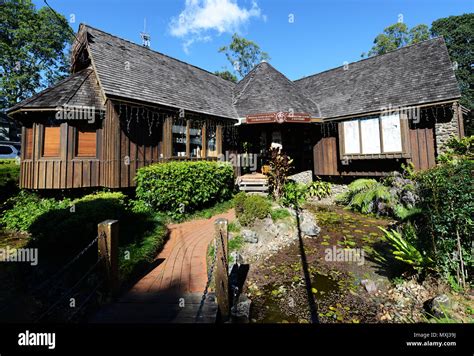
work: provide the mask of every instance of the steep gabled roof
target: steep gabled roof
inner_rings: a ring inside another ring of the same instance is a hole
[[[373,57],[349,64],[346,70],[340,67],[317,74],[295,81],[296,85],[306,92],[320,107],[323,118],[329,118],[366,113],[380,110],[383,106],[403,106],[416,104],[429,103],[459,98],[460,92],[443,38],[436,38],[396,50],[383,55]]]
[[[222,117],[235,118],[236,113],[232,104],[232,91],[235,84],[207,71],[136,44],[127,41],[86,25],[81,25],[80,31],[87,31],[89,40],[89,48],[93,64],[96,69],[103,90],[106,95],[165,105]]]
[[[35,95],[17,104],[8,110],[8,112],[13,112],[19,109],[32,109],[36,108],[49,109],[54,109],[59,106],[67,105],[74,106],[84,106],[93,107],[97,110],[104,110],[100,96],[100,92],[96,77],[92,68],[87,68],[69,76],[55,85],[46,89]]]
[[[308,113],[315,117],[319,117],[319,111],[316,104],[304,94],[302,90],[280,72],[265,61],[259,64],[238,83],[234,89],[234,105],[238,114],[242,117],[246,115],[253,114],[277,112],[301,112]]]

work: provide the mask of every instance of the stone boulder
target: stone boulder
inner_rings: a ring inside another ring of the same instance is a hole
[[[316,219],[313,214],[305,210],[300,215],[300,228],[302,235],[306,235],[311,237],[318,236],[321,230],[319,226],[317,224]]]
[[[447,312],[447,310],[451,308],[451,302],[450,298],[446,295],[445,294],[441,294],[429,300],[424,303],[424,307],[428,314],[438,318],[442,318],[446,316]]]
[[[259,240],[256,232],[248,229],[244,229],[242,230],[241,231],[241,235],[245,242],[250,243],[258,243]]]
[[[235,323],[249,323],[251,301],[249,298],[244,295],[240,295],[238,300],[236,304],[231,308],[231,314],[232,322]]]

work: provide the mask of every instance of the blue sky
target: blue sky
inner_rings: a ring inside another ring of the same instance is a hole
[[[291,79],[296,79],[342,65],[346,62],[359,61],[361,53],[369,50],[376,35],[387,26],[396,22],[401,14],[409,27],[422,23],[429,25],[438,18],[473,12],[474,2],[466,0],[314,0],[86,0],[48,0],[49,4],[58,12],[76,21],[70,25],[76,30],[81,22],[85,23],[134,42],[141,43],[139,34],[143,29],[145,17],[148,31],[152,35],[151,48],[210,71],[220,70],[231,67],[223,54],[217,52],[220,47],[229,43],[234,30],[245,37],[254,41],[271,56],[270,63]],[[33,0],[38,7],[45,5],[43,1]]]

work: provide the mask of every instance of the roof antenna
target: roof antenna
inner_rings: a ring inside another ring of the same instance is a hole
[[[151,38],[150,34],[146,32],[146,18],[144,18],[144,31],[140,33],[140,34],[142,41],[142,45],[147,48],[150,48],[150,42]]]

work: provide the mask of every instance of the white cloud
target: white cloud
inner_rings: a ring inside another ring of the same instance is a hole
[[[254,0],[250,7],[239,6],[236,0],[186,0],[184,9],[178,16],[171,19],[170,26],[170,32],[173,36],[184,39],[184,51],[188,51],[190,45],[197,41],[209,41],[211,32],[217,34],[238,32],[240,27],[248,22],[252,18],[262,18],[261,11],[257,4]]]

